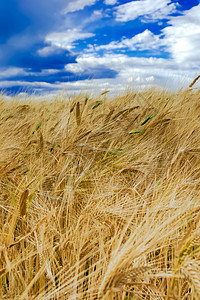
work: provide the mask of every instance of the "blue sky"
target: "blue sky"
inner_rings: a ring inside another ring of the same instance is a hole
[[[7,93],[32,92],[39,94],[54,93],[63,89],[73,93],[81,91],[103,91],[107,89],[117,92],[122,91],[128,87],[136,88],[144,88],[154,86],[162,86],[173,89],[188,85],[194,77],[200,74],[200,0],[171,1],[167,0],[141,0],[135,1],[117,0],[6,0],[0,0],[0,90]]]

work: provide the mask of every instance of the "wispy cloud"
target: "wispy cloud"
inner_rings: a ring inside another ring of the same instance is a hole
[[[26,71],[22,68],[14,67],[9,67],[7,68],[0,68],[0,78],[2,79],[7,78],[5,79],[9,78],[13,78],[11,77],[26,75]]]
[[[72,50],[75,46],[74,42],[80,40],[84,40],[91,37],[95,36],[96,35],[92,33],[82,32],[75,28],[76,29],[68,29],[67,31],[61,32],[53,32],[49,34],[45,37],[45,41],[55,47],[55,46],[61,48],[69,50]]]
[[[95,4],[98,0],[70,0],[72,1],[67,1],[69,2],[67,6],[63,11],[64,14],[71,12],[79,11],[84,9],[87,6],[91,6]]]
[[[104,0],[104,3],[107,5],[115,5],[117,2],[117,0]]]
[[[146,22],[150,22],[161,19],[168,18],[169,15],[174,13],[176,12],[177,4],[172,2],[171,0],[143,0],[139,1],[132,1],[125,4],[119,5],[116,9],[116,20],[120,22],[125,22],[136,19],[136,18],[141,17],[141,20]]]

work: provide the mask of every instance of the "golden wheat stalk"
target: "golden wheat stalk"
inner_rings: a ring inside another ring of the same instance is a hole
[[[28,200],[29,191],[27,188],[22,194],[20,200],[19,209],[19,213],[21,217],[24,217],[25,216],[27,212]]]
[[[190,89],[197,81],[200,77],[200,75],[196,77],[189,86]]]
[[[77,126],[79,126],[81,122],[81,118],[80,105],[79,100],[76,104],[76,118]]]

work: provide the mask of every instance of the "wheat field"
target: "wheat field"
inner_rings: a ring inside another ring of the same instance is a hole
[[[151,89],[137,94],[133,91],[111,98],[105,93],[95,97],[87,97],[83,95],[67,98],[59,94],[55,99],[38,101],[32,97],[26,99],[14,98],[8,101],[0,95],[0,146],[0,282],[0,299],[69,299],[138,300],[143,299],[154,300],[179,300],[200,299],[200,119],[200,90],[189,89],[175,93]]]

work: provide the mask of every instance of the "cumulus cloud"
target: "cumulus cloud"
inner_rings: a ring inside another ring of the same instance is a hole
[[[181,64],[185,64],[192,69],[192,68],[197,69],[200,67],[200,60],[199,62],[200,54],[200,26],[199,22],[200,10],[200,4],[187,11],[185,11],[183,15],[171,18],[168,24],[171,25],[166,27],[162,30],[164,34],[164,40],[167,49],[175,61]]]
[[[9,87],[17,86],[35,90],[40,92],[49,90],[66,90],[68,94],[81,93],[79,92],[99,93],[106,89],[112,90],[110,94],[124,91],[129,87],[139,90],[154,86],[164,86],[164,87],[176,90],[184,86],[189,86],[193,79],[195,73],[192,73],[190,68],[185,68],[183,74],[183,69],[179,70],[173,60],[160,58],[129,57],[124,54],[106,54],[103,56],[84,54],[76,58],[76,63],[67,64],[65,67],[66,71],[73,72],[75,77],[81,78],[80,79],[72,82],[68,81],[46,82],[39,80],[32,82],[26,80],[7,81],[9,80],[0,81],[0,86],[9,89]],[[113,70],[115,73],[115,77],[105,77],[105,70]],[[98,72],[102,68],[104,76],[94,79],[95,76],[91,76],[97,71]],[[81,73],[82,72],[87,75],[83,79],[80,73]]]
[[[90,45],[88,49],[89,52],[103,50],[109,50],[122,49],[139,50],[143,50],[158,49],[161,45],[162,47],[162,40],[159,35],[155,35],[150,31],[147,28],[145,31],[141,33],[136,35],[129,39],[127,38],[123,38],[120,42],[118,41],[113,41],[110,43],[106,45],[94,46]]]
[[[63,11],[64,14],[71,12],[73,12],[77,11],[82,10],[87,6],[91,6],[95,4],[98,0],[73,0],[69,2],[67,6]]]
[[[74,63],[70,63],[72,64],[67,64],[65,67],[65,69],[69,72],[71,72],[75,74],[81,73],[85,70],[84,69],[81,65],[82,64]]]
[[[191,82],[195,74],[185,65],[181,70],[178,66],[172,59],[157,58],[153,57],[148,58],[142,57],[130,57],[124,54],[105,54],[104,56],[100,56],[93,54],[85,54],[80,56],[76,59],[76,63],[69,64],[65,66],[65,69],[76,74],[81,74],[78,72],[84,72],[94,73],[99,67],[115,71],[117,76],[106,81],[110,83],[110,84],[119,83],[125,86],[130,85],[134,87],[139,86],[146,86],[157,85],[164,86],[177,89]]]
[[[64,69],[75,73],[80,71],[80,70],[84,71],[97,68],[101,66],[102,67],[111,69],[121,74],[123,72],[127,73],[131,69],[132,71],[136,71],[142,69],[148,70],[152,73],[157,72],[162,69],[168,69],[175,70],[177,66],[176,67],[172,60],[166,60],[168,59],[149,57],[151,58],[139,57],[130,57],[124,54],[106,54],[102,56],[86,54],[80,56],[76,59],[76,63],[67,64]]]
[[[68,50],[72,50],[75,46],[74,42],[80,40],[84,40],[91,37],[95,36],[96,35],[92,33],[82,32],[75,28],[76,29],[68,29],[67,31],[63,32],[53,32],[47,35],[45,39],[46,42],[52,44],[50,45],[54,46]],[[52,48],[47,48],[45,51],[43,48],[43,52],[50,50]]]
[[[119,41],[113,41],[109,44],[96,46],[90,44],[86,52],[94,54],[96,51],[103,50],[111,51],[115,50],[119,50],[123,51],[125,49],[136,51],[136,50],[141,51],[146,50],[163,49],[170,54],[169,55],[174,62],[173,62],[179,70],[183,70],[186,68],[190,68],[192,72],[198,71],[200,67],[200,63],[199,59],[200,55],[200,38],[199,40],[200,32],[199,18],[200,14],[200,4],[191,9],[182,13],[180,16],[172,17],[168,20],[167,25],[163,30],[162,28],[161,34],[157,35],[153,34],[150,30],[146,29],[145,31],[130,38],[123,38]],[[145,1],[149,0],[142,0]]]
[[[168,18],[169,15],[175,13],[176,11],[177,3],[172,3],[172,1],[170,0],[142,0],[140,1],[133,1],[120,5],[116,8],[116,20],[120,22],[125,22],[136,19],[136,18],[141,17],[142,21],[148,22],[149,21],[154,21],[165,18]]]

